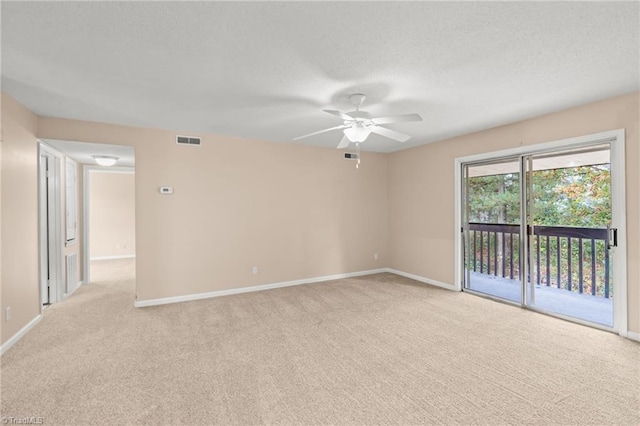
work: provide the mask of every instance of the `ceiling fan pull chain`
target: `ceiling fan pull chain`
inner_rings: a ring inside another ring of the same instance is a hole
[[[356,158],[357,156],[356,168],[359,169],[360,159],[360,143],[356,143]]]

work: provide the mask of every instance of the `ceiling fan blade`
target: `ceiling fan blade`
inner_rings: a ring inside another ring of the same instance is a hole
[[[406,114],[402,115],[372,118],[372,122],[375,124],[386,124],[402,122],[423,121],[422,117],[418,114]]]
[[[349,121],[354,121],[354,118],[346,114],[336,110],[323,110],[323,111],[332,115],[338,116],[344,120]]]
[[[308,137],[327,132],[334,130],[343,129],[351,126],[343,125],[339,125],[341,126],[338,126],[322,130],[304,135],[293,138],[293,140],[299,140]]]
[[[350,141],[345,134],[340,142],[337,147],[337,149],[342,149],[348,147],[350,143]]]
[[[368,128],[372,132],[388,138],[395,140],[399,142],[404,142],[411,138],[410,136],[390,129],[378,126],[372,126]]]

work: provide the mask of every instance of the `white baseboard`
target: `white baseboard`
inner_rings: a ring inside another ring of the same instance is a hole
[[[137,300],[133,303],[135,307],[146,307],[190,301],[258,291],[308,284],[347,278],[387,272],[406,277],[421,282],[443,288],[449,290],[455,291],[455,287],[452,285],[390,268],[382,268],[378,269],[355,272],[297,280],[247,287],[194,294],[188,295],[146,300]]]
[[[100,256],[90,257],[90,261],[99,260],[110,260],[123,259],[134,258],[137,256],[134,254],[132,255],[126,255],[106,256]]]
[[[42,315],[38,313],[38,315],[23,327],[3,344],[2,345],[0,350],[0,354],[3,354],[19,340],[32,328],[42,319]]]
[[[445,283],[413,274],[405,272],[390,268],[387,268],[387,272],[402,276],[408,278],[421,282],[431,285],[443,288],[449,290],[454,291],[456,290],[454,285]]]
[[[388,272],[387,268],[377,269],[318,277],[262,285],[232,289],[208,292],[181,296],[143,300],[134,302],[134,307],[146,307],[197,300],[224,296],[266,290],[299,285],[316,283],[334,280],[374,274]]]
[[[639,333],[628,331],[626,337],[632,340],[639,341],[640,343],[640,333]]]

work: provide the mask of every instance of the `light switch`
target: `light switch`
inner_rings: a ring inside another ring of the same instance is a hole
[[[164,187],[160,187],[160,193],[166,195],[173,194],[173,187],[163,186]]]

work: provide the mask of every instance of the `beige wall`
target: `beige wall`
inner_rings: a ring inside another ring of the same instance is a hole
[[[176,146],[173,132],[34,116],[3,93],[2,188],[2,307],[12,305],[14,318],[8,324],[2,320],[2,342],[38,315],[37,172],[36,134],[44,138],[127,145],[136,149],[136,203],[137,299],[145,300],[385,267],[389,267],[452,284],[454,272],[453,231],[454,161],[456,157],[621,128],[627,129],[627,200],[629,329],[640,333],[640,199],[637,189],[640,185],[639,94],[635,93],[462,137],[386,155],[363,153],[363,166],[357,171],[353,162],[342,160],[338,150],[203,135],[203,147]],[[159,195],[159,186],[174,186],[174,195]],[[253,265],[259,266],[259,275],[250,274]],[[381,259],[373,261],[373,253],[379,253]]]
[[[203,135],[203,145],[199,147],[176,146],[174,132],[41,117],[38,136],[45,138],[134,146],[136,159],[136,250],[137,299],[142,300],[183,295],[372,269],[387,266],[387,159],[385,155],[364,153],[361,168],[356,170],[353,162],[344,160],[340,150]],[[174,186],[174,195],[160,195],[159,186]],[[250,274],[253,265],[259,268],[259,275]],[[380,255],[378,262],[373,259],[374,252]]]
[[[640,177],[639,92],[614,98],[509,125],[459,137],[398,152],[389,156],[389,239],[390,267],[453,285],[455,268],[454,249],[454,159],[458,157],[573,137],[621,128],[626,128],[627,217],[629,330],[640,333],[640,192]]]
[[[2,246],[2,180],[2,152],[4,144],[4,114],[2,113],[3,109],[2,107],[3,101],[0,97],[0,310],[4,308],[2,301]],[[4,341],[2,337],[2,331],[5,327],[0,325],[0,345]],[[0,319],[0,324],[4,321],[1,317]]]
[[[40,314],[39,277],[37,185],[37,117],[20,105],[11,97],[2,93],[2,151],[1,166],[2,206],[1,227],[2,231],[1,284],[0,288],[2,312],[0,322],[2,326],[1,339],[3,343]],[[7,306],[11,306],[12,316],[11,321],[6,321],[4,313]]]
[[[92,171],[89,176],[89,237],[90,257],[108,257],[131,256],[135,255],[135,177],[133,173],[119,173]]]

